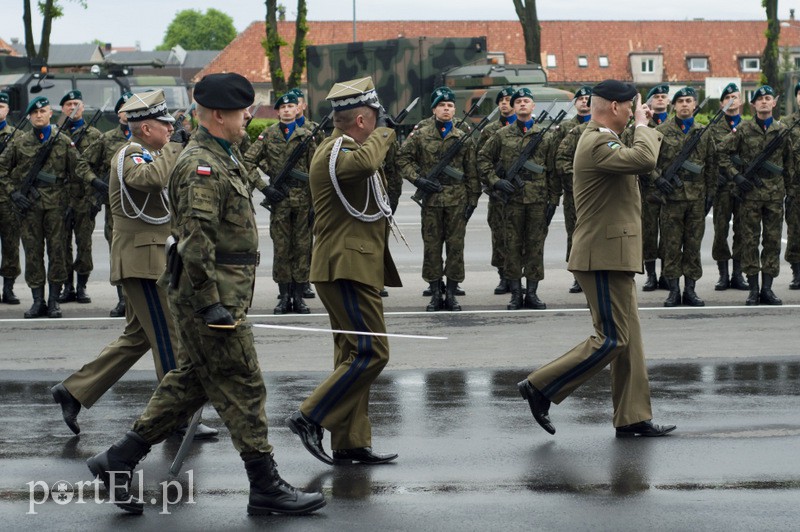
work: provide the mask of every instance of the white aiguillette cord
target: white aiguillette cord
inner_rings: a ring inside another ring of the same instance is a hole
[[[361,336],[390,337],[393,338],[419,339],[424,340],[447,340],[449,337],[438,336],[416,335],[393,333],[381,333],[358,331],[320,328],[315,328],[279,325],[259,324],[251,324],[252,327],[270,329],[286,330],[308,332],[331,333],[336,333],[351,334]]]

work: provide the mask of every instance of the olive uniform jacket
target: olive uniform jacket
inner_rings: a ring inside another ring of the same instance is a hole
[[[643,267],[641,200],[637,175],[650,173],[655,167],[662,138],[660,133],[647,127],[637,127],[634,132],[632,147],[626,147],[614,132],[592,120],[578,141],[575,154],[573,170],[573,188],[577,219],[568,266],[569,271],[591,271],[606,270],[635,272],[642,273]]]
[[[334,142],[343,137],[342,147],[337,159],[335,168],[336,178],[341,191],[348,202],[358,210],[363,210],[367,200],[369,178],[378,170],[385,190],[386,182],[381,167],[387,152],[395,139],[395,132],[388,128],[378,127],[362,146],[338,129],[318,147],[311,163],[309,180],[314,210],[316,215],[313,231],[315,239],[312,255],[310,278],[311,282],[332,282],[342,278],[378,288],[385,286],[398,287],[402,285],[387,244],[388,221],[384,218],[372,223],[361,221],[348,213],[336,192],[329,171],[329,163]],[[373,198],[369,198],[366,214],[378,212]]]

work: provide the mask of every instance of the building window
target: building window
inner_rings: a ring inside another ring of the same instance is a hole
[[[609,64],[608,56],[602,55],[598,57],[599,65],[602,68],[606,68],[610,65]]]
[[[700,71],[708,71],[708,57],[692,57],[688,59],[688,69],[693,72]]]
[[[646,73],[653,73],[655,70],[655,63],[654,59],[650,58],[651,59],[641,59],[641,72]]]
[[[579,67],[584,68],[588,67],[588,58],[585,56],[578,56],[578,65]]]
[[[741,70],[744,72],[756,72],[760,71],[760,58],[743,58],[741,61]]]
[[[554,54],[547,54],[546,59],[546,64],[547,68],[554,68],[557,66],[556,55]]]

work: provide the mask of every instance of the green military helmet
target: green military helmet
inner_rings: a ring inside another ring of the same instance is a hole
[[[495,104],[499,104],[501,99],[505,97],[510,97],[514,94],[515,90],[513,87],[509,86],[500,90],[497,95],[495,99]]]
[[[774,97],[775,93],[774,89],[768,85],[762,85],[752,93],[750,104],[755,103],[758,98],[764,96],[769,95]]]
[[[674,106],[678,98],[685,97],[691,97],[697,100],[697,94],[696,90],[692,87],[687,86],[680,89],[674,94],[671,102]]]
[[[25,112],[26,116],[30,114],[35,110],[43,108],[49,106],[50,104],[49,100],[43,96],[38,96],[31,101],[28,106]]]
[[[435,108],[439,103],[444,102],[451,102],[455,103],[455,93],[449,88],[444,86],[438,88],[434,90],[431,96],[431,109]]]
[[[532,91],[526,87],[518,88],[511,97],[510,104],[513,106],[516,99],[523,97],[527,97],[533,100],[534,98]]]
[[[669,94],[669,84],[659,84],[650,89],[645,99],[645,102],[649,101],[653,96],[660,94]]]
[[[277,110],[283,105],[290,104],[298,104],[299,100],[298,101],[298,96],[292,89],[276,100],[274,105],[274,109]]]
[[[83,96],[80,90],[75,89],[66,93],[61,99],[59,105],[63,107],[66,102],[72,100],[83,100]]]
[[[731,82],[724,87],[722,91],[720,96],[720,100],[723,100],[727,95],[741,91],[736,83]],[[796,88],[795,93],[797,92],[798,88]],[[798,87],[800,87],[800,83],[798,83]]]

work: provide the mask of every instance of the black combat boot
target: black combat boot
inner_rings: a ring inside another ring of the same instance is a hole
[[[792,279],[789,285],[789,290],[796,290],[800,289],[800,263],[792,263],[791,267],[793,275]],[[4,302],[5,300],[5,288],[4,290]],[[13,279],[12,282],[13,285]]]
[[[720,276],[718,281],[715,285],[715,291],[722,291],[727,290],[730,286],[730,277],[729,272],[728,261],[726,260],[724,261],[717,261]]]
[[[754,275],[748,275],[747,280],[749,287],[750,292],[746,300],[746,305],[750,306],[759,305],[760,301],[760,292],[758,278],[758,274]]]
[[[306,287],[306,283],[293,283],[292,298],[292,307],[294,312],[300,314],[309,314],[310,310],[303,300],[304,294]]]
[[[283,480],[278,473],[272,454],[262,454],[258,457],[245,460],[244,464],[250,484],[250,491],[247,511],[248,515],[290,514],[294,515],[311,513],[325,506],[326,502],[322,493],[316,492],[309,493],[295,488]]]
[[[669,287],[669,293],[667,298],[664,303],[664,307],[674,307],[679,306],[681,302],[680,283],[678,278],[667,278],[666,281]]]
[[[431,295],[431,299],[429,303],[426,308],[426,311],[433,312],[442,310],[444,304],[442,292],[442,282],[438,280],[429,283],[429,291]]]
[[[102,452],[87,460],[87,464],[91,472],[104,483],[112,502],[125,511],[135,514],[142,514],[144,503],[134,498],[130,492],[130,486],[134,469],[150,450],[151,446],[139,435],[133,431],[128,431],[125,436],[106,451]],[[110,487],[111,483],[110,472],[114,473],[113,480],[114,488],[113,493]]]
[[[741,290],[749,290],[750,288],[748,281],[746,281],[742,272],[741,265],[741,260],[733,259],[732,263],[733,267],[731,275],[730,288]]]
[[[772,290],[772,286],[774,277],[766,273],[762,272],[762,285],[760,293],[760,302],[761,304],[778,306],[783,304],[782,300],[777,297]]]
[[[62,318],[62,313],[59,304],[59,295],[61,292],[61,285],[58,283],[49,283],[49,294],[47,304],[47,314],[49,318]]]
[[[279,300],[278,304],[274,309],[274,314],[286,314],[292,311],[291,293],[291,283],[278,283],[279,291]]]
[[[76,297],[77,302],[82,304],[86,304],[91,303],[91,299],[88,295],[86,288],[87,283],[89,278],[89,274],[77,274]]]
[[[446,285],[446,293],[445,297],[444,306],[445,310],[452,311],[461,311],[462,309],[459,303],[456,298],[456,288],[459,282],[448,279]]]
[[[683,295],[682,303],[689,306],[700,307],[705,306],[705,302],[700,298],[697,295],[695,291],[696,280],[684,277],[685,281],[685,285]]]
[[[69,271],[68,277],[64,285],[63,289],[61,293],[57,295],[57,303],[65,303],[72,302],[76,301],[76,293],[73,282],[73,273]]]
[[[303,285],[303,298],[308,299],[312,299],[316,297],[315,293],[311,287],[311,285],[310,281],[306,281]]]
[[[44,299],[44,288],[42,287],[31,289],[33,299],[33,303],[30,309],[23,314],[26,319],[42,317],[47,315],[48,309]]]
[[[643,291],[655,291],[658,287],[658,280],[655,272],[656,266],[654,259],[653,261],[645,261],[644,263],[646,275],[646,280],[643,286]]]
[[[466,294],[466,292],[457,284],[454,291],[455,295],[460,296],[465,296]],[[444,290],[445,290],[444,286],[443,289]]]
[[[542,310],[546,309],[546,304],[540,300],[537,294],[538,285],[538,281],[534,281],[529,279],[527,280],[526,293],[524,299],[524,307],[530,309]]]
[[[5,277],[3,281],[2,302],[7,304],[16,305],[20,304],[20,301],[13,291],[15,280],[14,278]]]
[[[509,281],[504,277],[502,272],[498,272],[499,274],[499,284],[495,287],[494,292],[495,295],[500,295],[505,294],[509,292]]]
[[[429,287],[423,290],[423,294],[422,292],[423,297],[430,297],[432,294],[431,286],[429,284]],[[446,289],[446,285],[445,285],[444,281],[440,280],[439,285],[439,289],[441,293],[444,293]],[[462,293],[458,293],[457,291],[456,295],[465,295]]]
[[[118,302],[116,306],[110,311],[109,316],[112,317],[125,317],[126,313],[126,301],[121,286],[117,286],[116,288],[118,296]]]
[[[578,282],[576,278],[573,278],[573,283],[569,290],[569,293],[581,293],[582,289]]]
[[[507,310],[518,310],[523,308],[523,299],[521,283],[520,279],[509,279],[509,290],[511,294],[511,298],[507,306]]]

